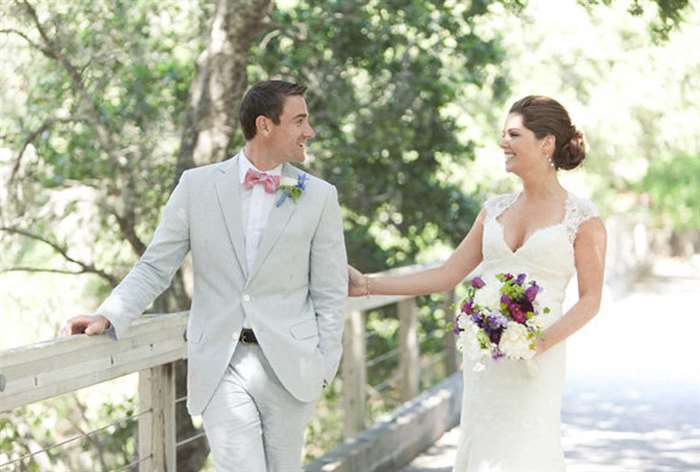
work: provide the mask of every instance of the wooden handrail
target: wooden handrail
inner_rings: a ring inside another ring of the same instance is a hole
[[[169,363],[186,357],[186,344],[183,336],[187,321],[187,311],[173,314],[146,316],[134,322],[126,336],[118,341],[102,336],[88,336],[84,335],[64,337],[0,352],[0,372],[5,378],[5,389],[0,394],[0,413],[10,411],[15,408],[100,383],[135,372]]]
[[[134,322],[124,337],[117,341],[104,336],[88,336],[84,335],[63,337],[0,352],[0,413],[9,412],[16,408],[133,373],[139,372],[139,402],[149,411],[139,419],[139,465],[141,471],[175,471],[175,417],[174,362],[187,357],[185,334],[188,312],[170,314],[146,315]],[[344,437],[354,436],[365,428],[367,384],[366,379],[367,362],[365,348],[365,312],[399,302],[400,342],[401,397],[406,401],[418,394],[418,348],[416,335],[417,313],[414,296],[372,296],[347,299],[342,371],[344,415]],[[436,266],[437,264],[408,266],[384,272],[393,275],[412,273]]]

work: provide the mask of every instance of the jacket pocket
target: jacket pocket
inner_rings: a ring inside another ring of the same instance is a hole
[[[290,332],[294,338],[300,340],[310,338],[318,335],[318,328],[315,318],[310,320],[306,320],[295,324],[290,327]]]

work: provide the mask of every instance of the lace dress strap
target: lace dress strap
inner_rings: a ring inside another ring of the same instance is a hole
[[[518,195],[517,191],[516,193],[503,194],[492,197],[487,200],[484,205],[485,213],[485,218],[490,219],[495,219],[506,209],[514,203]]]
[[[565,218],[563,223],[566,228],[569,241],[572,245],[574,243],[578,229],[581,224],[589,219],[599,216],[598,210],[594,203],[589,200],[569,194],[566,203],[566,209]]]

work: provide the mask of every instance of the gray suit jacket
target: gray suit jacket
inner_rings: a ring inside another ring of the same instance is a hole
[[[188,367],[188,408],[191,414],[200,414],[208,403],[225,371],[237,344],[244,314],[254,330],[265,355],[279,379],[289,392],[302,402],[319,398],[324,382],[330,382],[337,370],[342,348],[343,311],[347,288],[346,256],[341,215],[335,188],[323,180],[308,175],[306,189],[295,203],[290,197],[282,205],[273,207],[251,271],[247,272],[239,193],[238,160],[237,156],[221,163],[190,170],[184,173],[164,209],[161,221],[148,248],[136,265],[96,311],[110,320],[117,338],[123,335],[132,321],[139,316],[170,283],[188,250],[192,250],[194,290],[187,331]],[[302,172],[286,163],[281,175],[296,179]]]

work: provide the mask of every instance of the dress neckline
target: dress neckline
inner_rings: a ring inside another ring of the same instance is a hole
[[[522,190],[518,192],[514,192],[511,196],[510,200],[501,208],[497,212],[492,218],[495,222],[501,233],[501,240],[506,249],[513,255],[518,254],[530,241],[537,234],[544,231],[565,225],[571,204],[571,195],[569,191],[564,188],[566,195],[564,202],[564,214],[561,220],[558,222],[541,226],[532,231],[523,241],[520,246],[514,249],[507,243],[505,236],[505,228],[501,221],[498,218],[509,208],[515,203],[522,194]]]

